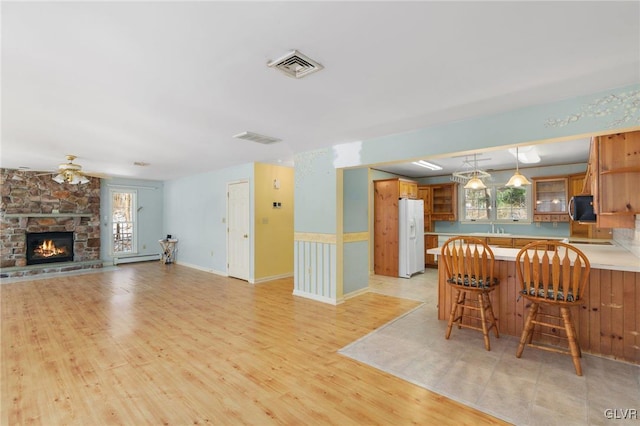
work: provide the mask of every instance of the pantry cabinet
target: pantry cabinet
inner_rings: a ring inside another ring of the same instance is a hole
[[[397,276],[399,264],[398,254],[399,250],[399,204],[398,200],[402,198],[417,198],[418,192],[417,182],[399,178],[374,181],[374,272],[379,275]]]

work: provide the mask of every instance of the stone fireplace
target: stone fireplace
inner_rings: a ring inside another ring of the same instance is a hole
[[[18,277],[28,275],[102,267],[100,256],[100,180],[92,177],[89,183],[81,185],[60,184],[52,180],[52,176],[36,172],[29,172],[11,169],[0,169],[0,180],[2,199],[0,206],[0,264],[2,277]]]

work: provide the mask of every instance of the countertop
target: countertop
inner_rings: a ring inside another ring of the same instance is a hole
[[[516,238],[548,240],[563,240],[568,237],[558,236],[532,235],[517,234],[503,233],[482,233],[480,232],[462,233],[430,232],[425,232],[424,235],[446,236],[450,236],[450,237],[462,235],[474,237],[495,237]]]
[[[635,256],[631,251],[614,243],[611,245],[606,245],[571,243],[586,255],[590,262],[592,268],[598,269],[615,270],[634,272],[640,272],[640,257]],[[496,260],[514,261],[519,249],[513,248],[507,248],[491,247]],[[426,250],[426,254],[440,255],[441,247]],[[513,238],[527,238],[522,235]],[[547,239],[547,238],[538,236],[533,238]]]

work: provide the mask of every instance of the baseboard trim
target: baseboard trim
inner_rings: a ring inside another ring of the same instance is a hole
[[[347,294],[346,294],[343,296],[344,300],[347,300],[361,295],[366,293],[370,292],[369,287],[364,287],[364,288],[356,290]]]
[[[294,276],[293,272],[288,273],[266,277],[265,277],[257,279],[249,280],[250,283],[255,284],[259,284],[279,279],[290,278]]]
[[[331,298],[301,291],[294,289],[293,294],[295,296],[301,297],[328,304],[334,305],[338,305],[344,302],[344,298],[336,299]]]
[[[228,277],[228,274],[225,272],[214,270],[216,269],[207,268],[197,265],[184,262],[180,262],[178,261],[174,264],[187,267],[205,272],[211,273],[225,277]]]

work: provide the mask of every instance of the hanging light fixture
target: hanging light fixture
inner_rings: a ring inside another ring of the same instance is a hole
[[[465,184],[464,189],[486,189],[486,186],[482,180],[478,177],[477,156],[478,155],[474,154],[474,170],[472,178]]]
[[[506,185],[508,187],[519,187],[525,185],[530,185],[531,183],[526,177],[519,172],[518,147],[516,147],[516,171],[512,177],[509,180]]]

